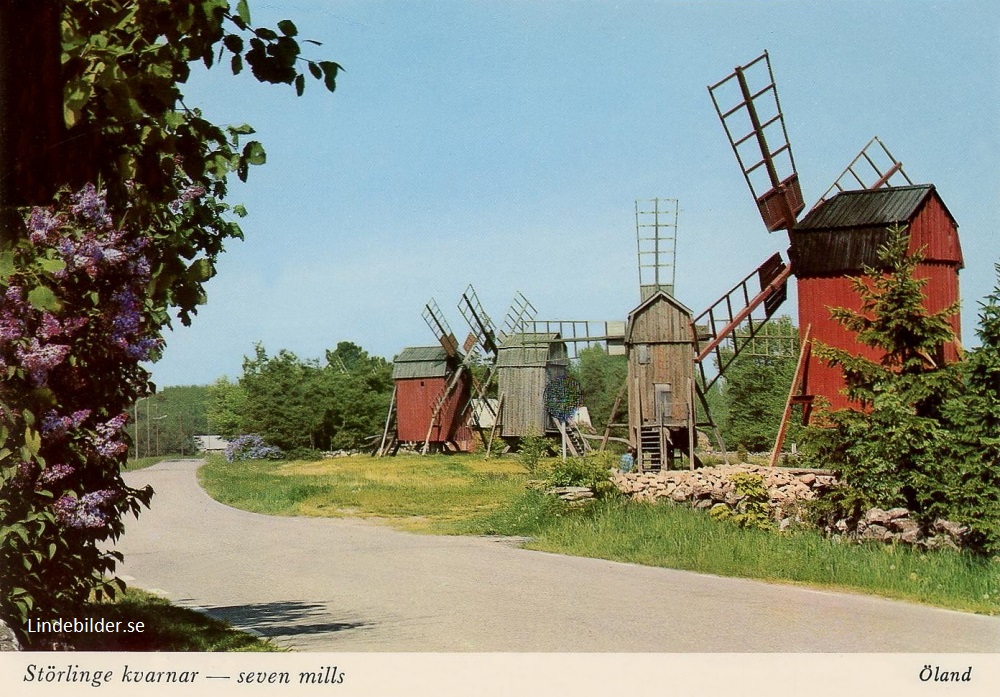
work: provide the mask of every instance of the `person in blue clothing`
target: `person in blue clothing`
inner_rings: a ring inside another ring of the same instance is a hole
[[[636,449],[630,445],[627,452],[621,456],[619,466],[620,471],[623,473],[627,473],[631,471],[635,464],[635,459]]]

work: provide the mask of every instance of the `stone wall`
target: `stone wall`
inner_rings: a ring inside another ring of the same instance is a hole
[[[722,504],[734,510],[741,500],[729,479],[736,472],[760,475],[767,490],[772,516],[782,530],[796,523],[806,522],[802,506],[838,484],[835,476],[828,470],[771,467],[743,464],[709,467],[693,470],[676,470],[642,473],[613,473],[612,480],[619,490],[634,500],[651,502],[665,500],[706,510]],[[827,535],[859,541],[872,540],[890,543],[896,542],[928,548],[943,547],[960,548],[967,529],[952,522],[938,520],[928,527],[921,526],[905,508],[886,510],[875,508],[866,512],[859,521],[838,520],[823,530]]]
[[[815,498],[820,493],[836,484],[835,477],[829,471],[785,468],[773,468],[744,464],[701,468],[694,470],[671,470],[643,473],[615,473],[612,480],[622,492],[635,500],[652,502],[663,498],[699,509],[709,509],[720,503],[735,508],[741,500],[729,478],[735,473],[747,473],[759,475],[768,491],[770,505],[774,519],[786,527],[800,515],[801,503]]]

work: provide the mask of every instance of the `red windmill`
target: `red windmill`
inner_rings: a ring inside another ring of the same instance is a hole
[[[800,335],[803,351],[785,418],[786,422],[792,401],[804,402],[804,417],[807,422],[813,396],[823,396],[834,410],[849,407],[841,373],[811,356],[810,343],[813,339],[878,361],[880,353],[858,342],[857,337],[831,318],[828,307],[860,308],[860,300],[852,290],[849,278],[863,276],[866,268],[879,268],[878,250],[888,240],[888,228],[898,225],[907,227],[909,254],[920,250],[925,258],[915,273],[928,281],[924,289],[926,309],[935,313],[959,299],[958,271],[964,266],[956,223],[933,184],[914,185],[880,140],[874,137],[811,210],[800,220],[804,206],[799,181],[767,52],[708,88],[741,169],[768,231],[787,230],[790,241],[789,255],[792,271],[797,279]],[[958,345],[941,346],[940,360],[957,360]],[[952,318],[955,335],[960,333],[960,317]]]

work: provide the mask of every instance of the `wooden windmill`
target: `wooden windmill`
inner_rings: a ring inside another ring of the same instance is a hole
[[[686,452],[691,468],[695,465],[694,447],[698,428],[712,429],[720,446],[724,451],[721,435],[713,422],[705,394],[731,363],[733,358],[754,342],[762,328],[785,298],[785,285],[790,272],[779,255],[772,256],[696,317],[675,295],[674,276],[676,249],[678,202],[674,199],[655,199],[636,203],[636,229],[639,266],[640,304],[629,313],[624,340],[629,375],[614,406],[608,429],[614,421],[621,395],[628,392],[628,441],[635,449],[640,470],[655,469],[672,465],[678,452]],[[713,374],[705,368],[713,357],[718,370]],[[723,355],[722,346],[731,349]]]
[[[479,300],[474,288],[470,285],[463,294],[458,307],[471,332],[467,343],[482,352],[481,363],[484,368],[473,392],[473,408],[470,413],[474,427],[491,430],[490,444],[494,435],[499,430],[500,436],[509,439],[526,435],[518,424],[526,410],[530,411],[533,398],[511,371],[512,365],[509,347],[517,343],[532,343],[524,338],[530,334],[526,329],[534,320],[536,309],[521,292],[517,291],[504,317],[501,327],[497,328]],[[489,397],[494,380],[497,384],[497,397],[495,401]]]
[[[963,263],[956,223],[932,184],[914,185],[902,170],[902,166],[878,138],[873,138],[804,217],[798,218],[805,206],[767,51],[708,89],[718,114],[767,230],[785,230],[789,233],[791,269],[796,277],[802,353],[782,428],[782,433],[793,401],[803,402],[806,421],[814,396],[822,396],[831,408],[848,408],[841,372],[817,360],[810,353],[812,339],[878,361],[880,353],[858,342],[857,337],[829,317],[829,305],[859,310],[860,302],[851,288],[850,277],[863,277],[867,269],[879,269],[878,254],[893,225],[906,226],[911,254],[921,249],[925,258],[915,273],[925,279],[925,308],[936,313],[958,300],[958,272]],[[958,350],[956,345],[941,346],[937,360],[956,360]],[[953,316],[953,330],[960,335],[960,319]]]
[[[461,451],[471,450],[472,435],[465,422],[465,410],[472,388],[472,381],[465,354],[461,352],[454,334],[435,300],[431,299],[424,308],[421,316],[439,343],[434,346],[407,347],[395,358],[393,364],[394,391],[381,443],[377,451],[378,456],[396,452],[401,442],[419,445],[424,454],[431,449]]]

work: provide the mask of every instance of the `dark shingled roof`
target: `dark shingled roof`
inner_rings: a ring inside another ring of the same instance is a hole
[[[871,190],[849,191],[842,192],[808,213],[793,229],[797,232],[805,232],[811,230],[823,230],[858,227],[886,226],[898,223],[903,224],[909,222],[929,194],[934,191],[934,185],[927,184]]]
[[[866,267],[878,268],[880,264],[878,257],[879,250],[890,239],[889,228],[894,225],[906,225],[911,222],[931,195],[940,199],[933,185],[927,184],[872,190],[847,191],[841,192],[808,213],[791,231],[789,256],[794,273],[797,277],[858,273]]]

